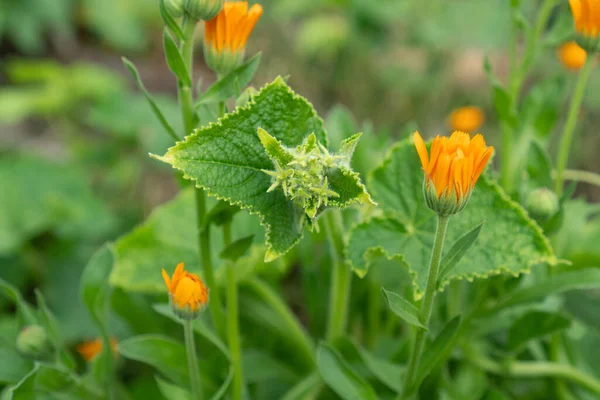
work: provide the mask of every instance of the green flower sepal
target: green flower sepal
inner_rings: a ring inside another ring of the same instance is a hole
[[[278,140],[263,129],[259,127],[258,135],[263,147],[273,163],[274,170],[261,170],[272,178],[272,184],[267,191],[282,190],[286,198],[304,210],[308,222],[311,229],[319,227],[314,223],[319,214],[329,207],[343,208],[351,202],[375,205],[358,176],[350,167],[351,159],[361,134],[357,134],[344,141],[338,153],[332,153],[319,141],[314,133],[306,137],[301,145],[294,148],[288,148],[282,145]],[[363,192],[359,196],[353,196],[352,201],[347,201],[343,188],[353,187]],[[330,184],[341,180],[348,180],[349,185]]]

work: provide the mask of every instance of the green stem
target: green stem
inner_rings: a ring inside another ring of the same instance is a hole
[[[573,170],[567,169],[563,171],[563,176],[564,180],[568,180],[572,181],[581,182],[600,187],[600,174],[588,171],[578,170]],[[556,176],[556,172],[554,172],[553,175]]]
[[[191,86],[185,85],[182,81],[178,81],[178,98],[181,110],[184,127],[184,136],[190,134],[195,127],[197,117],[194,111]],[[191,79],[189,80],[193,81],[193,53],[194,33],[196,25],[193,21],[184,21],[183,34],[184,32],[184,38],[181,42],[180,47],[180,51],[185,65]]]
[[[346,329],[348,313],[348,305],[351,282],[351,271],[344,259],[344,247],[345,247],[343,235],[344,229],[340,210],[332,210],[325,215],[326,228],[331,247],[332,271],[328,317],[328,322],[326,338],[330,342],[343,335]]]
[[[537,45],[543,34],[549,18],[553,9],[559,0],[545,0],[538,15],[536,22],[534,31],[529,35],[522,63],[517,67],[516,57],[517,27],[513,22],[513,29],[514,33],[513,42],[511,49],[511,57],[515,56],[515,61],[510,61],[514,65],[511,69],[511,76],[509,86],[510,106],[515,113],[518,109],[520,92],[525,79],[531,68],[537,52]],[[510,194],[513,190],[513,169],[514,163],[512,157],[512,152],[514,136],[513,128],[504,123],[502,125],[503,130],[501,164],[501,179],[503,188]]]
[[[238,299],[238,287],[235,272],[235,263],[228,261],[226,262],[227,274],[227,325],[228,341],[234,373],[232,388],[233,391],[232,396],[233,400],[241,400],[243,396],[244,387],[244,380],[242,364],[242,353],[239,332]],[[224,243],[226,247],[230,245],[232,241],[231,236],[231,220],[223,225],[223,233]]]
[[[567,364],[561,364],[553,362],[512,362],[506,365],[498,363],[492,360],[481,357],[469,357],[469,360],[475,365],[489,373],[508,377],[523,378],[536,378],[540,377],[561,378],[576,383],[589,390],[600,395],[600,382],[593,377]]]
[[[564,177],[564,172],[566,167],[575,129],[577,122],[581,105],[583,100],[587,82],[591,72],[594,62],[594,57],[588,57],[583,69],[580,71],[578,79],[569,109],[567,119],[565,125],[563,134],[560,142],[557,163],[555,186],[555,191],[560,198],[563,191]]]
[[[443,217],[438,215],[436,233],[430,263],[427,284],[426,288],[420,309],[420,322],[427,328],[432,313],[435,296],[437,292],[437,285],[439,270],[446,233],[449,220],[449,216]],[[416,389],[416,381],[420,361],[424,347],[426,337],[426,333],[425,329],[417,328],[417,333],[410,357],[403,391],[402,398],[409,398]]]
[[[196,187],[195,191],[196,199],[198,242],[204,278],[210,291],[210,297],[209,306],[211,313],[213,322],[220,337],[224,339],[226,330],[225,325],[225,316],[222,307],[220,289],[216,282],[212,262],[212,258],[210,248],[210,224],[205,224],[206,214],[206,197],[202,189]]]
[[[201,388],[200,374],[199,372],[198,363],[195,346],[194,333],[193,331],[192,320],[184,320],[184,332],[188,363],[188,367],[190,376],[191,386],[193,398],[200,400],[204,397]]]

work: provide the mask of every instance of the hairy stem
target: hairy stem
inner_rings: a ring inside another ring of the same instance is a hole
[[[430,263],[427,284],[423,299],[421,304],[419,317],[421,324],[427,327],[432,313],[435,296],[437,292],[437,284],[442,254],[449,218],[447,217],[438,216],[435,238]],[[405,399],[410,397],[416,389],[416,382],[419,364],[423,352],[426,336],[426,331],[422,328],[417,328],[417,332],[409,360],[408,368],[404,384],[402,396]]]
[[[340,210],[331,210],[325,216],[326,228],[331,247],[332,269],[327,331],[326,337],[329,342],[343,335],[346,329],[348,313],[348,305],[352,274],[351,270],[344,260],[344,247],[345,247],[343,235],[344,229]]]
[[[196,352],[192,320],[188,320],[184,320],[184,328],[185,344],[187,353],[188,367],[189,370],[191,387],[193,398],[200,400],[204,397],[201,389],[200,372],[199,374],[198,362]]]
[[[239,333],[238,296],[238,287],[235,272],[235,263],[227,260],[226,264],[227,272],[227,332],[228,342],[234,373],[232,389],[232,396],[233,400],[240,400],[243,398],[244,384],[244,380],[242,362],[242,352]],[[224,243],[226,247],[230,245],[232,241],[231,236],[231,220],[223,225],[223,233]]]

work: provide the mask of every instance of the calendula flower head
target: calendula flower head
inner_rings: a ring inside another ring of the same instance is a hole
[[[466,107],[462,107],[455,110],[449,115],[449,124],[454,131],[473,132],[480,128],[485,119],[485,114],[481,108],[474,106],[470,106]]]
[[[558,51],[558,57],[562,64],[568,69],[573,70],[577,70],[581,69],[584,65],[586,61],[587,57],[587,52],[580,46],[574,41],[569,41],[561,46]]]
[[[600,52],[600,0],[569,0],[570,5],[575,24],[575,28],[578,34],[577,37],[577,43],[585,50],[590,53]]]
[[[203,281],[195,274],[187,272],[184,267],[184,263],[179,263],[176,268],[171,279],[163,268],[162,275],[168,290],[171,307],[174,313],[180,318],[186,320],[197,318],[208,302],[209,298],[209,292]]]
[[[34,359],[41,360],[46,358],[50,355],[52,348],[47,332],[42,326],[36,325],[29,325],[22,329],[17,338],[16,346],[18,351],[23,355]]]
[[[479,177],[483,171],[493,152],[493,146],[487,147],[482,134],[477,134],[472,139],[468,133],[456,131],[449,137],[443,137],[437,136],[432,143],[429,155],[426,146],[418,131],[414,133],[414,141],[425,175],[423,188],[427,206],[441,216],[447,216],[455,214],[463,210],[470,198],[474,187]]]
[[[192,18],[197,21],[201,20],[208,21],[214,18],[222,9],[224,4],[224,0],[184,0],[184,4],[185,12]]]
[[[97,338],[97,339],[86,341],[78,345],[77,348],[78,353],[88,362],[92,361],[102,352],[103,346],[103,341],[101,338]],[[112,353],[116,358],[117,352],[116,348],[117,344],[117,340],[114,338],[110,338],[110,345]]]
[[[262,5],[256,4],[249,8],[246,1],[239,2],[225,2],[222,10],[212,19],[206,22],[205,26],[204,41],[204,52],[207,65],[213,70],[219,74],[225,74],[234,69],[242,63],[244,58],[246,43],[257,22],[263,13]]]

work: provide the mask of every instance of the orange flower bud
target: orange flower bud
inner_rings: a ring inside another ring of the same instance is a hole
[[[179,263],[171,279],[163,268],[162,275],[168,290],[171,306],[174,313],[182,319],[194,319],[198,317],[200,312],[207,305],[209,298],[208,289],[200,278],[196,275],[185,271],[184,267],[184,263]]]
[[[414,132],[414,142],[425,174],[424,185],[424,193],[427,205],[441,216],[448,216],[462,211],[470,198],[473,189],[479,177],[483,171],[493,152],[493,146],[487,147],[482,134],[477,134],[471,139],[468,133],[456,131],[449,138],[437,136],[432,142],[430,154],[428,154],[426,145],[418,132]]]
[[[220,74],[225,74],[240,65],[243,61],[247,41],[257,22],[263,13],[263,9],[261,5],[255,3],[249,10],[247,1],[240,2],[225,2],[223,9],[218,13],[216,17],[205,23],[204,46],[205,59],[209,67]]]
[[[103,347],[103,340],[99,338],[94,340],[88,341],[82,343],[77,346],[77,350],[84,359],[89,362],[93,361],[102,351]],[[114,338],[110,338],[111,349],[113,353],[113,356],[116,356],[116,352],[117,340]]]
[[[485,119],[484,111],[480,108],[475,106],[469,106],[467,107],[462,107],[455,110],[449,115],[449,125],[454,131],[471,132],[475,131],[480,128]]]
[[[587,57],[587,52],[582,48],[574,41],[571,41],[564,44],[559,48],[558,53],[559,58],[563,65],[567,68],[573,70],[577,70],[581,69],[584,65],[586,61]]]

